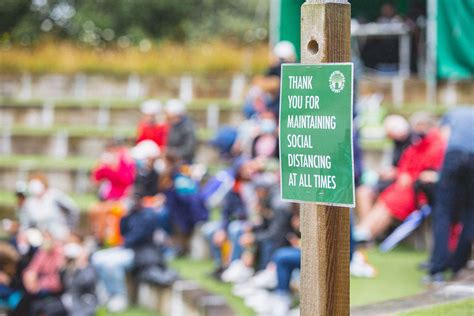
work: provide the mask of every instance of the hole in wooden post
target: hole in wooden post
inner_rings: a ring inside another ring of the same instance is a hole
[[[319,50],[319,45],[317,41],[313,39],[309,41],[307,47],[311,54],[317,54]]]

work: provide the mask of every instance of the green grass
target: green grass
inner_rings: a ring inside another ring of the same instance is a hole
[[[55,170],[90,170],[93,166],[96,160],[90,158],[69,156],[63,159],[39,155],[11,155],[7,156],[0,156],[0,168],[22,168],[31,170],[37,169],[46,170],[44,169]]]
[[[215,280],[207,275],[207,274],[213,270],[213,264],[211,260],[195,261],[188,259],[177,259],[171,263],[171,267],[177,270],[183,278],[196,281],[198,284],[212,293],[218,294],[223,296],[231,307],[236,313],[236,315],[252,316],[256,314],[252,310],[245,306],[242,299],[233,295],[232,292],[232,286]]]
[[[367,255],[370,263],[378,269],[378,273],[377,277],[373,279],[351,278],[351,306],[364,305],[418,294],[425,290],[420,281],[424,274],[416,268],[419,263],[427,258],[427,254],[423,252],[419,252],[402,247],[399,247],[390,252],[382,254],[375,249],[368,251]]]
[[[48,127],[34,127],[22,125],[16,125],[12,127],[11,132],[13,136],[51,136],[60,133],[66,133],[70,137],[86,137],[105,138],[120,137],[131,138],[135,136],[136,131],[135,127],[113,127],[101,128],[96,126],[74,125],[56,125]]]
[[[116,110],[138,109],[143,99],[131,100],[127,100],[123,98],[112,97],[90,98],[79,99],[75,98],[43,98],[39,99],[35,98],[25,100],[13,98],[8,98],[0,97],[0,104],[5,107],[41,107],[45,104],[49,103],[53,104],[55,108],[98,108],[103,106],[107,106],[111,109]],[[206,109],[211,104],[217,105],[222,110],[239,110],[241,106],[240,103],[231,102],[227,99],[217,98],[200,98],[190,102],[187,106],[190,111],[201,111]],[[160,98],[161,102],[166,102],[167,99]]]
[[[55,125],[48,127],[34,127],[23,125],[14,125],[11,129],[12,136],[44,137],[49,137],[61,133],[66,133],[69,137],[78,138],[105,138],[122,137],[130,140],[134,139],[136,132],[136,127],[113,127],[101,128],[96,126],[78,125]],[[206,128],[201,128],[196,130],[196,133],[198,140],[204,142],[210,140],[214,135],[213,131]]]
[[[400,316],[470,316],[474,315],[474,299],[466,299],[468,300],[463,300],[452,303],[438,305],[424,309],[420,309],[400,314]]]
[[[127,311],[119,313],[108,313],[105,308],[100,308],[97,312],[96,316],[157,316],[161,315],[156,312],[157,311],[152,311],[148,309],[142,307],[132,306],[132,307],[127,310]]]
[[[81,194],[83,195],[75,194],[70,194],[71,197],[77,204],[83,212],[87,211],[91,205],[97,201],[97,197],[93,194]],[[0,205],[4,207],[13,209],[15,204],[15,196],[13,192],[0,191]]]
[[[370,262],[378,269],[379,273],[377,277],[373,279],[351,278],[351,306],[364,305],[414,295],[422,292],[426,289],[421,285],[420,280],[423,274],[415,268],[418,263],[426,259],[426,253],[413,251],[404,247],[400,247],[389,253],[383,254],[375,250],[368,251],[368,257]],[[232,295],[231,289],[230,285],[218,282],[206,275],[213,269],[213,265],[211,261],[195,261],[185,258],[172,262],[171,266],[177,270],[186,279],[194,280],[212,293],[216,293],[224,296],[227,300],[229,304],[237,313],[237,315],[254,315],[243,303],[241,299]]]

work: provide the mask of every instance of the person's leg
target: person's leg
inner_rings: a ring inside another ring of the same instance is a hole
[[[258,254],[257,270],[264,270],[267,265],[271,260],[271,257],[275,249],[273,240],[263,240],[262,242],[258,243]]]
[[[242,254],[244,249],[241,245],[240,242],[240,238],[243,234],[245,230],[245,226],[248,224],[244,221],[236,220],[230,223],[228,229],[228,237],[231,243],[232,247],[231,262],[240,258]]]
[[[372,208],[374,203],[375,197],[376,196],[374,191],[370,186],[366,185],[361,185],[356,189],[357,207],[356,209],[358,218],[363,218],[367,216]]]
[[[462,202],[463,212],[461,219],[463,226],[461,235],[458,244],[454,253],[453,253],[450,266],[455,274],[460,270],[465,267],[471,255],[472,248],[472,244],[474,240],[474,161],[474,154],[464,154],[463,161],[462,183],[466,186],[463,192]]]
[[[388,229],[392,222],[392,216],[388,208],[383,201],[379,200],[377,202],[369,214],[361,220],[361,222],[355,227],[354,232],[354,239],[358,241],[365,240],[370,240],[376,237]]]
[[[109,297],[118,296],[126,296],[127,292],[125,276],[127,270],[128,270],[132,267],[134,258],[134,250],[118,247],[117,248],[113,248],[102,250],[93,255],[92,259],[92,263],[96,268],[100,277],[104,284],[108,293]]]
[[[433,208],[432,226],[433,232],[433,248],[431,256],[430,271],[431,275],[444,271],[449,263],[450,255],[448,245],[452,214],[456,204],[456,193],[462,183],[459,183],[458,175],[459,159],[457,152],[447,152],[444,163],[436,189],[436,202]]]
[[[301,258],[301,250],[297,248],[287,247],[278,249],[275,253],[272,260],[275,263],[277,271],[277,283],[276,292],[281,293],[290,293],[290,285],[291,275],[294,270],[300,268]]]
[[[211,254],[215,262],[216,266],[216,267],[221,268],[223,264],[222,259],[221,247],[215,244],[213,240],[214,234],[219,230],[221,225],[220,222],[215,221],[217,222],[209,222],[202,226],[201,230],[206,239],[209,243]]]
[[[157,227],[162,229],[164,231],[169,235],[171,235],[172,231],[171,223],[170,220],[170,216],[168,208],[164,206],[158,211],[157,218]]]

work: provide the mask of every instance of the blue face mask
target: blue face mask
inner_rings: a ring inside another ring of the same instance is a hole
[[[260,121],[260,128],[261,132],[265,134],[269,134],[274,132],[276,128],[276,123],[272,120],[268,119],[264,119]]]
[[[145,161],[141,159],[137,160],[135,160],[135,164],[137,169],[144,169],[145,167]]]

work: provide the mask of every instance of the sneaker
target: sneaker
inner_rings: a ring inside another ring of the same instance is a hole
[[[230,265],[222,274],[221,277],[222,281],[229,283],[243,283],[247,281],[254,273],[254,269],[250,267],[248,267],[240,260],[234,260]]]
[[[444,274],[445,273],[439,272],[432,275],[430,274],[425,275],[422,279],[422,283],[425,285],[441,285],[446,282],[446,280]]]
[[[218,267],[220,268],[217,268],[213,271],[209,273],[208,272],[208,276],[213,278],[219,281],[221,280],[221,277],[224,270],[222,267]]]
[[[272,306],[272,310],[271,315],[274,316],[287,316],[289,313],[291,305],[291,296],[288,294],[284,294],[274,293],[276,294],[272,294],[270,305]]]
[[[352,259],[350,263],[350,271],[351,275],[355,277],[368,278],[373,278],[376,276],[377,272],[375,268],[369,264],[363,254],[358,251],[356,251],[353,255]]]
[[[272,289],[276,287],[277,285],[277,278],[276,269],[270,269],[268,268],[263,270],[256,273],[249,281],[253,286],[257,288],[268,289]]]
[[[128,307],[128,300],[126,296],[122,295],[116,295],[111,298],[107,304],[107,310],[112,313],[117,313],[125,311]]]
[[[245,305],[248,307],[253,309],[256,313],[261,314],[269,314],[272,310],[272,304],[270,301],[272,297],[272,295],[269,291],[265,290],[259,290],[254,292],[251,296],[246,297],[244,300]]]
[[[245,298],[252,295],[256,292],[260,290],[261,289],[255,288],[253,284],[249,282],[247,282],[243,283],[235,284],[232,290],[233,295],[246,299]]]

